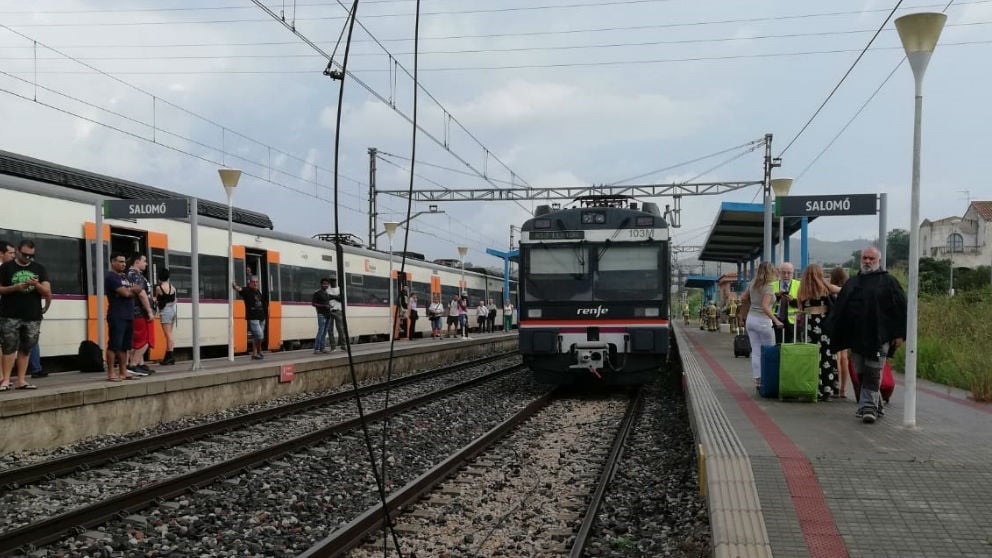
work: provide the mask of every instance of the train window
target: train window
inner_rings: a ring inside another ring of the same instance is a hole
[[[228,300],[232,280],[228,276],[228,258],[224,256],[219,256],[199,254],[198,258],[199,264],[199,271],[200,293],[201,300]]]
[[[45,267],[49,275],[49,280],[54,294],[65,295],[86,295],[85,274],[85,242],[81,239],[38,233],[4,229],[0,229],[0,237],[16,246],[24,239],[30,239],[35,243],[38,256],[38,262]]]
[[[526,263],[525,299],[529,301],[556,300],[591,300],[591,280],[588,264],[589,249],[581,246],[557,246],[531,245],[522,254]]]
[[[600,251],[594,283],[594,293],[597,299],[606,300],[660,300],[664,298],[662,290],[664,270],[659,266],[661,250],[659,245],[649,245],[639,244],[630,246],[613,246]]]
[[[281,289],[280,264],[270,262],[268,265],[268,275],[270,283],[269,288],[269,300],[274,302],[282,300]]]
[[[286,302],[297,302],[310,303],[314,292],[319,289],[321,278],[330,277],[334,275],[330,270],[288,265],[279,265],[279,280],[281,292],[281,301]]]
[[[348,282],[348,287],[346,290],[346,302],[350,305],[388,305],[389,297],[389,280],[385,277],[379,277],[367,275],[347,274]]]
[[[174,252],[169,252],[168,257],[168,266],[170,270],[170,281],[172,285],[176,290],[178,298],[186,299],[190,298],[192,294],[191,287],[192,280],[191,259],[191,255]]]

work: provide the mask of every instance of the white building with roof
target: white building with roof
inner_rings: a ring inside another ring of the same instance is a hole
[[[992,265],[992,201],[976,201],[970,203],[963,217],[950,217],[934,220],[925,219],[920,225],[920,256],[943,260],[951,259],[955,267],[977,268],[982,265]]]

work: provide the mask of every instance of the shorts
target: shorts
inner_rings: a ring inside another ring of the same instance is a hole
[[[459,318],[456,316],[449,316],[447,319],[447,325],[450,326],[457,326],[459,322]]]
[[[8,355],[17,352],[22,354],[29,355],[39,339],[41,321],[24,320],[16,318],[1,317],[0,322],[0,341],[2,345],[2,353]]]
[[[249,327],[249,331],[251,338],[260,341],[264,339],[264,332],[265,320],[249,320],[248,323]]]
[[[176,322],[177,314],[177,310],[175,304],[168,304],[160,310],[160,321],[162,325],[171,325]]]
[[[154,347],[154,321],[150,319],[142,317],[135,317],[133,320],[133,349],[141,349],[146,345],[150,348]]]
[[[133,319],[129,318],[109,317],[107,318],[109,333],[108,344],[107,348],[111,351],[126,351],[132,348],[133,338]]]

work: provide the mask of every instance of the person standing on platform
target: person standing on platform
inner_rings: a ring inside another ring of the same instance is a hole
[[[264,358],[262,354],[262,341],[264,337],[264,329],[267,316],[267,302],[258,287],[258,280],[255,276],[248,280],[247,286],[243,288],[234,283],[233,287],[245,302],[247,319],[252,343],[252,360],[260,360]]]
[[[485,304],[483,299],[480,298],[476,310],[478,331],[480,334],[485,332],[485,328],[488,317],[488,309]]]
[[[775,330],[776,344],[793,343],[795,332],[794,327],[798,305],[798,294],[801,282],[793,278],[794,274],[794,266],[787,261],[779,265],[779,280],[776,291],[777,306],[775,306],[776,316],[784,326]]]
[[[504,303],[503,311],[504,331],[509,331],[512,329],[513,319],[513,314],[514,308],[510,300],[506,299]]]
[[[147,257],[143,254],[136,254],[132,257],[130,267],[127,273],[128,280],[132,286],[139,286],[141,290],[134,302],[133,339],[132,350],[129,357],[129,364],[128,368],[134,374],[142,376],[154,373],[144,362],[145,353],[149,348],[154,347],[154,310],[151,304],[151,292],[149,284],[144,275],[147,265]]]
[[[407,340],[412,341],[416,333],[416,322],[419,318],[418,309],[418,298],[416,293],[411,293],[408,300],[408,320]]]
[[[805,268],[801,281],[801,286],[798,293],[799,309],[803,314],[806,321],[805,329],[808,335],[808,341],[819,345],[819,401],[826,401],[837,396],[838,390],[838,376],[835,359],[830,348],[830,337],[824,329],[824,325],[829,316],[829,311],[832,304],[831,297],[841,290],[824,280],[822,267],[817,264],[810,264]]]
[[[459,314],[458,310],[460,297],[457,294],[453,294],[448,306],[447,331],[446,337],[450,338],[454,337],[453,332],[454,329],[460,329]]]
[[[129,373],[127,366],[128,362],[128,353],[133,343],[133,326],[135,299],[143,292],[140,285],[132,285],[124,271],[127,266],[127,259],[122,253],[116,252],[111,254],[111,270],[107,272],[104,279],[106,296],[108,300],[107,317],[109,335],[107,341],[106,354],[108,381],[115,382],[134,379],[136,376]]]
[[[848,349],[835,351],[834,355],[839,373],[840,382],[838,398],[846,398],[846,392],[849,379],[849,368]],[[838,291],[831,295],[832,302],[836,302],[837,296],[848,280],[848,275],[847,270],[842,267],[838,266],[831,271],[830,278],[830,283],[837,288]]]
[[[442,320],[444,316],[444,306],[441,302],[439,293],[434,293],[432,296],[432,301],[428,309],[428,315],[431,321],[432,337],[440,339],[442,335]]]
[[[727,307],[728,323],[731,334],[736,335],[739,327],[739,320],[738,316],[739,308],[739,303],[735,295],[731,295]]]
[[[752,376],[755,387],[760,387],[761,369],[761,347],[765,345],[773,345],[775,341],[774,328],[782,328],[783,324],[771,309],[775,296],[775,267],[769,262],[763,262],[758,267],[754,278],[742,298],[742,305],[740,311],[752,348],[751,356]]]
[[[177,306],[176,301],[177,295],[175,287],[171,285],[170,279],[171,273],[168,268],[164,268],[158,272],[158,284],[154,291],[155,298],[159,312],[160,321],[166,341],[166,353],[160,364],[165,365],[172,365],[176,363],[174,355],[175,340],[174,335],[174,329],[177,318]]]
[[[880,252],[873,246],[868,246],[862,251],[860,272],[844,285],[830,314],[827,325],[833,350],[850,349],[849,357],[861,384],[859,407],[856,416],[865,423],[874,423],[882,414],[880,387],[882,372],[885,362],[905,340],[907,326],[907,301],[904,291],[896,279],[880,268]]]
[[[330,308],[329,321],[327,325],[327,332],[330,340],[329,347],[333,349],[335,342],[334,333],[337,332],[337,341],[338,347],[342,350],[346,350],[346,339],[344,327],[344,318],[343,314],[344,302],[344,298],[337,283],[337,279],[333,277],[329,279],[329,286],[327,290]]]
[[[326,343],[328,336],[328,324],[330,320],[330,298],[329,294],[330,284],[330,279],[322,278],[320,284],[320,288],[313,293],[311,305],[315,308],[317,320],[317,332],[314,341],[314,354],[327,353]],[[331,339],[333,342],[333,335]]]
[[[469,339],[468,332],[468,313],[469,299],[467,294],[464,293],[458,300],[457,305],[458,309],[459,327],[462,339]]]
[[[487,326],[486,328],[489,333],[493,333],[495,330],[495,323],[497,311],[497,308],[492,299],[490,298],[487,305],[488,312],[487,319]]]
[[[14,259],[0,266],[0,332],[0,344],[2,348],[2,379],[0,383],[0,392],[11,389],[11,378],[16,364],[17,380],[16,389],[37,389],[27,381],[28,360],[33,347],[37,344],[42,320],[42,300],[52,295],[47,270],[35,260],[36,250],[34,242],[25,238],[18,245]]]

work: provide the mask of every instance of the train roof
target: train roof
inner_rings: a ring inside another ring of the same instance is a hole
[[[5,151],[0,150],[0,173],[42,182],[75,190],[124,199],[148,199],[191,198],[188,196],[137,183],[52,163]],[[273,224],[270,218],[265,214],[234,207],[232,213],[233,222],[257,228],[273,229]],[[199,198],[197,214],[226,221],[228,213],[228,205]]]

